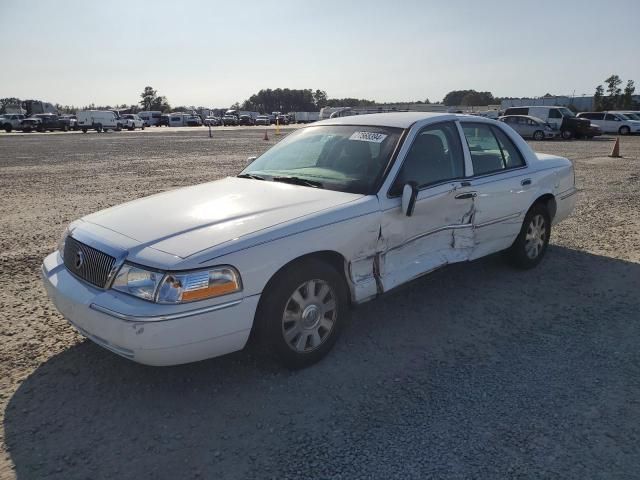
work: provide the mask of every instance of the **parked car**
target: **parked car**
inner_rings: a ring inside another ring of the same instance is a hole
[[[0,128],[4,130],[8,133],[13,130],[17,130],[21,129],[21,122],[25,119],[25,115],[21,114],[5,114],[0,117]]]
[[[613,112],[584,112],[577,115],[581,118],[587,119],[592,123],[597,125],[605,133],[614,133],[624,135],[640,133],[640,121],[632,119],[621,113]]]
[[[237,116],[229,114],[225,114],[222,118],[222,124],[223,126],[227,126],[231,125],[232,126],[236,126],[239,124],[239,120]]]
[[[144,121],[136,114],[123,114],[120,118],[120,124],[122,128],[126,128],[130,131],[136,130],[134,129],[138,128],[144,131],[145,127]]]
[[[197,126],[202,126],[202,122],[201,118],[197,115],[190,115],[185,118],[185,125],[194,127]]]
[[[513,115],[507,116],[499,117],[499,121],[506,123],[508,125],[524,138],[531,138],[538,141],[546,139],[552,139],[558,136],[559,132],[553,129],[550,125],[535,117],[524,115]]]
[[[569,109],[565,107],[555,106],[526,106],[524,107],[510,107],[505,110],[504,116],[519,115],[529,115],[538,118],[547,123],[560,132],[561,137],[567,140],[573,138],[582,138],[587,134],[591,123],[584,119],[580,119]]]
[[[222,123],[221,118],[214,116],[209,116],[205,118],[204,122],[203,122],[205,126],[220,126]]]
[[[162,115],[161,116],[160,121],[158,125],[160,127],[165,126],[169,127],[170,125],[170,116],[172,116],[168,114],[164,114]]]
[[[239,118],[238,124],[241,125],[246,126],[250,126],[255,125],[255,122],[253,118],[249,115],[240,115]]]
[[[271,124],[271,120],[269,115],[260,115],[258,116],[257,116],[255,121],[255,125],[261,125],[268,126]]]
[[[162,112],[158,111],[142,111],[137,114],[143,122],[145,127],[156,126],[160,126],[160,122],[162,114]]]
[[[100,132],[111,130],[120,130],[122,127],[122,123],[118,116],[115,112],[106,110],[85,110],[77,113],[77,124],[84,134],[90,129]]]
[[[287,115],[281,115],[283,114],[276,116],[276,123],[280,125],[289,125],[289,119]]]
[[[61,117],[55,114],[47,113],[33,115],[25,119],[21,123],[21,128],[23,132],[28,132],[35,131],[42,132],[58,130],[65,131],[69,131],[69,119]]]
[[[347,319],[350,305],[365,302],[449,263],[469,261],[506,249],[512,264],[528,270],[543,260],[553,226],[570,215],[576,200],[572,161],[555,155],[536,154],[521,137],[503,123],[484,118],[419,112],[406,112],[331,119],[298,129],[248,165],[238,176],[166,192],[97,212],[69,224],[56,251],[44,259],[42,273],[46,290],[60,312],[87,338],[122,356],[147,365],[171,365],[195,361],[242,349],[253,331],[288,367],[304,367],[317,361],[330,351]]]

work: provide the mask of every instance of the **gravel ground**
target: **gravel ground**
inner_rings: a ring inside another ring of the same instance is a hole
[[[640,470],[640,253],[640,137],[621,139],[623,159],[607,159],[613,140],[534,142],[536,150],[570,157],[575,163],[580,194],[575,215],[555,229],[547,258],[532,272],[513,271],[497,256],[440,270],[401,290],[359,307],[333,352],[321,363],[304,371],[289,372],[245,352],[180,367],[154,368],[134,364],[82,339],[50,305],[39,279],[40,260],[53,249],[66,223],[84,214],[140,196],[222,177],[240,170],[247,156],[258,154],[275,141],[263,141],[263,129],[216,131],[210,140],[205,130],[146,132],[96,134],[0,135],[0,273],[4,279],[0,295],[0,479],[192,478],[493,479],[509,478],[636,479]]]

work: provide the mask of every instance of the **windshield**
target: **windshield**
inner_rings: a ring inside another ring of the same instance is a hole
[[[573,117],[577,116],[569,109],[564,107],[558,108],[558,111],[559,109],[563,117]]]
[[[399,140],[402,130],[398,128],[363,126],[315,126],[302,129],[292,133],[258,158],[241,173],[245,174],[250,173],[268,180],[280,177],[294,177],[316,183],[318,187],[352,193],[371,194],[374,187],[384,171]]]

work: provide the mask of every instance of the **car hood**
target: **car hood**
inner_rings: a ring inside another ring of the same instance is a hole
[[[361,195],[267,181],[229,177],[221,180],[166,192],[119,205],[84,217],[83,221],[103,227],[135,241],[137,250],[149,247],[182,258],[275,226],[359,199]]]

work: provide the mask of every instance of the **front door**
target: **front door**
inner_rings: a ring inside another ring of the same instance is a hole
[[[383,291],[387,291],[401,284],[448,263],[466,260],[474,246],[471,213],[473,208],[474,192],[466,185],[464,153],[458,128],[455,122],[444,122],[426,127],[417,133],[398,173],[387,195],[382,194],[380,199],[383,211],[379,247],[380,255],[378,269]],[[405,184],[414,182],[419,189],[413,214],[410,218],[402,212],[400,195]]]

